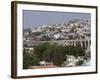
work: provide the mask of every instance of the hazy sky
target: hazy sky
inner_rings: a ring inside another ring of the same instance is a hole
[[[89,13],[80,13],[66,12],[62,12],[48,11],[41,11],[27,10],[23,10],[23,25],[24,29],[27,28],[38,27],[40,25],[57,24],[61,23],[66,22],[72,19],[78,19],[82,20],[87,19],[91,19],[91,14]]]

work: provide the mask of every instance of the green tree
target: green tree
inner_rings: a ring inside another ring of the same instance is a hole
[[[39,60],[34,54],[30,54],[28,49],[24,49],[23,54],[23,69],[28,69],[30,67],[28,66],[39,65]]]
[[[53,63],[58,66],[62,66],[62,65],[66,59],[66,54],[64,46],[57,46],[54,48],[53,59]]]
[[[65,47],[67,48],[67,53],[68,55],[72,55],[76,57],[80,56],[84,56],[85,54],[85,49],[81,47],[77,46],[78,47],[69,46]]]
[[[75,46],[77,47],[71,46],[65,46],[54,44],[46,43],[42,43],[44,44],[41,44],[35,47],[34,50],[34,55],[36,55],[36,56],[39,60],[40,61],[54,62],[52,63],[58,66],[61,66],[64,62],[65,60],[66,62],[66,55],[72,55],[76,57],[80,56],[84,56],[85,54],[85,49],[80,47],[81,46]]]

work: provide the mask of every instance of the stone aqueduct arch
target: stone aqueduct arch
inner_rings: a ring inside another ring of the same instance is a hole
[[[79,44],[80,46],[85,48],[90,47],[91,43],[91,40],[88,40],[85,39],[81,40],[63,40],[53,41],[53,42],[58,44],[61,45],[68,46],[66,45],[71,45],[75,47],[76,46]]]
[[[77,40],[61,40],[47,41],[35,41],[29,42],[31,41],[27,42],[24,42],[24,44],[27,44],[29,46],[38,45],[39,44],[48,42],[49,43],[57,43],[59,45],[68,46],[66,45],[71,45],[75,47],[76,45],[77,47],[79,43],[79,47],[80,46],[85,48],[90,47],[91,43],[91,42],[90,38],[89,40],[85,39],[80,39],[82,40],[79,39]]]

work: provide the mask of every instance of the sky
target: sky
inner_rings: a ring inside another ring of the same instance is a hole
[[[89,13],[81,13],[67,12],[63,12],[49,11],[43,11],[29,10],[23,10],[23,27],[24,29],[36,27],[44,25],[55,24],[60,24],[68,21],[74,19],[78,19],[82,20],[91,19],[91,14]]]

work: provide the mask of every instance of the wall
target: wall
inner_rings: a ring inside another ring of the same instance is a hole
[[[11,6],[11,0],[0,0],[0,80],[15,80],[10,78],[11,64],[11,10],[10,12],[11,8],[10,8]],[[99,68],[99,72],[98,74],[84,75],[67,76],[54,77],[38,78],[34,78],[34,80],[96,80],[100,80],[100,70]],[[100,1],[98,0],[39,0],[38,1],[42,2],[46,2],[57,3],[72,4],[84,4],[82,5],[86,4],[84,5],[100,5],[99,3],[100,3]],[[100,40],[99,42],[100,38],[99,36],[98,39],[98,47],[99,49]],[[100,34],[100,30],[99,32],[100,28],[99,30],[100,26],[99,28],[98,26],[98,35]],[[25,80],[33,80],[32,78],[28,79]],[[98,64],[98,68],[99,66],[100,68],[100,64]],[[36,1],[38,0],[31,0],[32,1]],[[98,22],[100,21],[99,16],[98,17],[99,21]],[[98,50],[98,54],[100,51],[100,50]],[[100,57],[100,54],[97,56]],[[100,59],[99,59],[98,63],[99,63]],[[99,15],[100,11],[98,13]],[[25,1],[27,0],[23,0]],[[100,10],[100,6],[99,7]],[[23,78],[22,80],[24,80]]]

